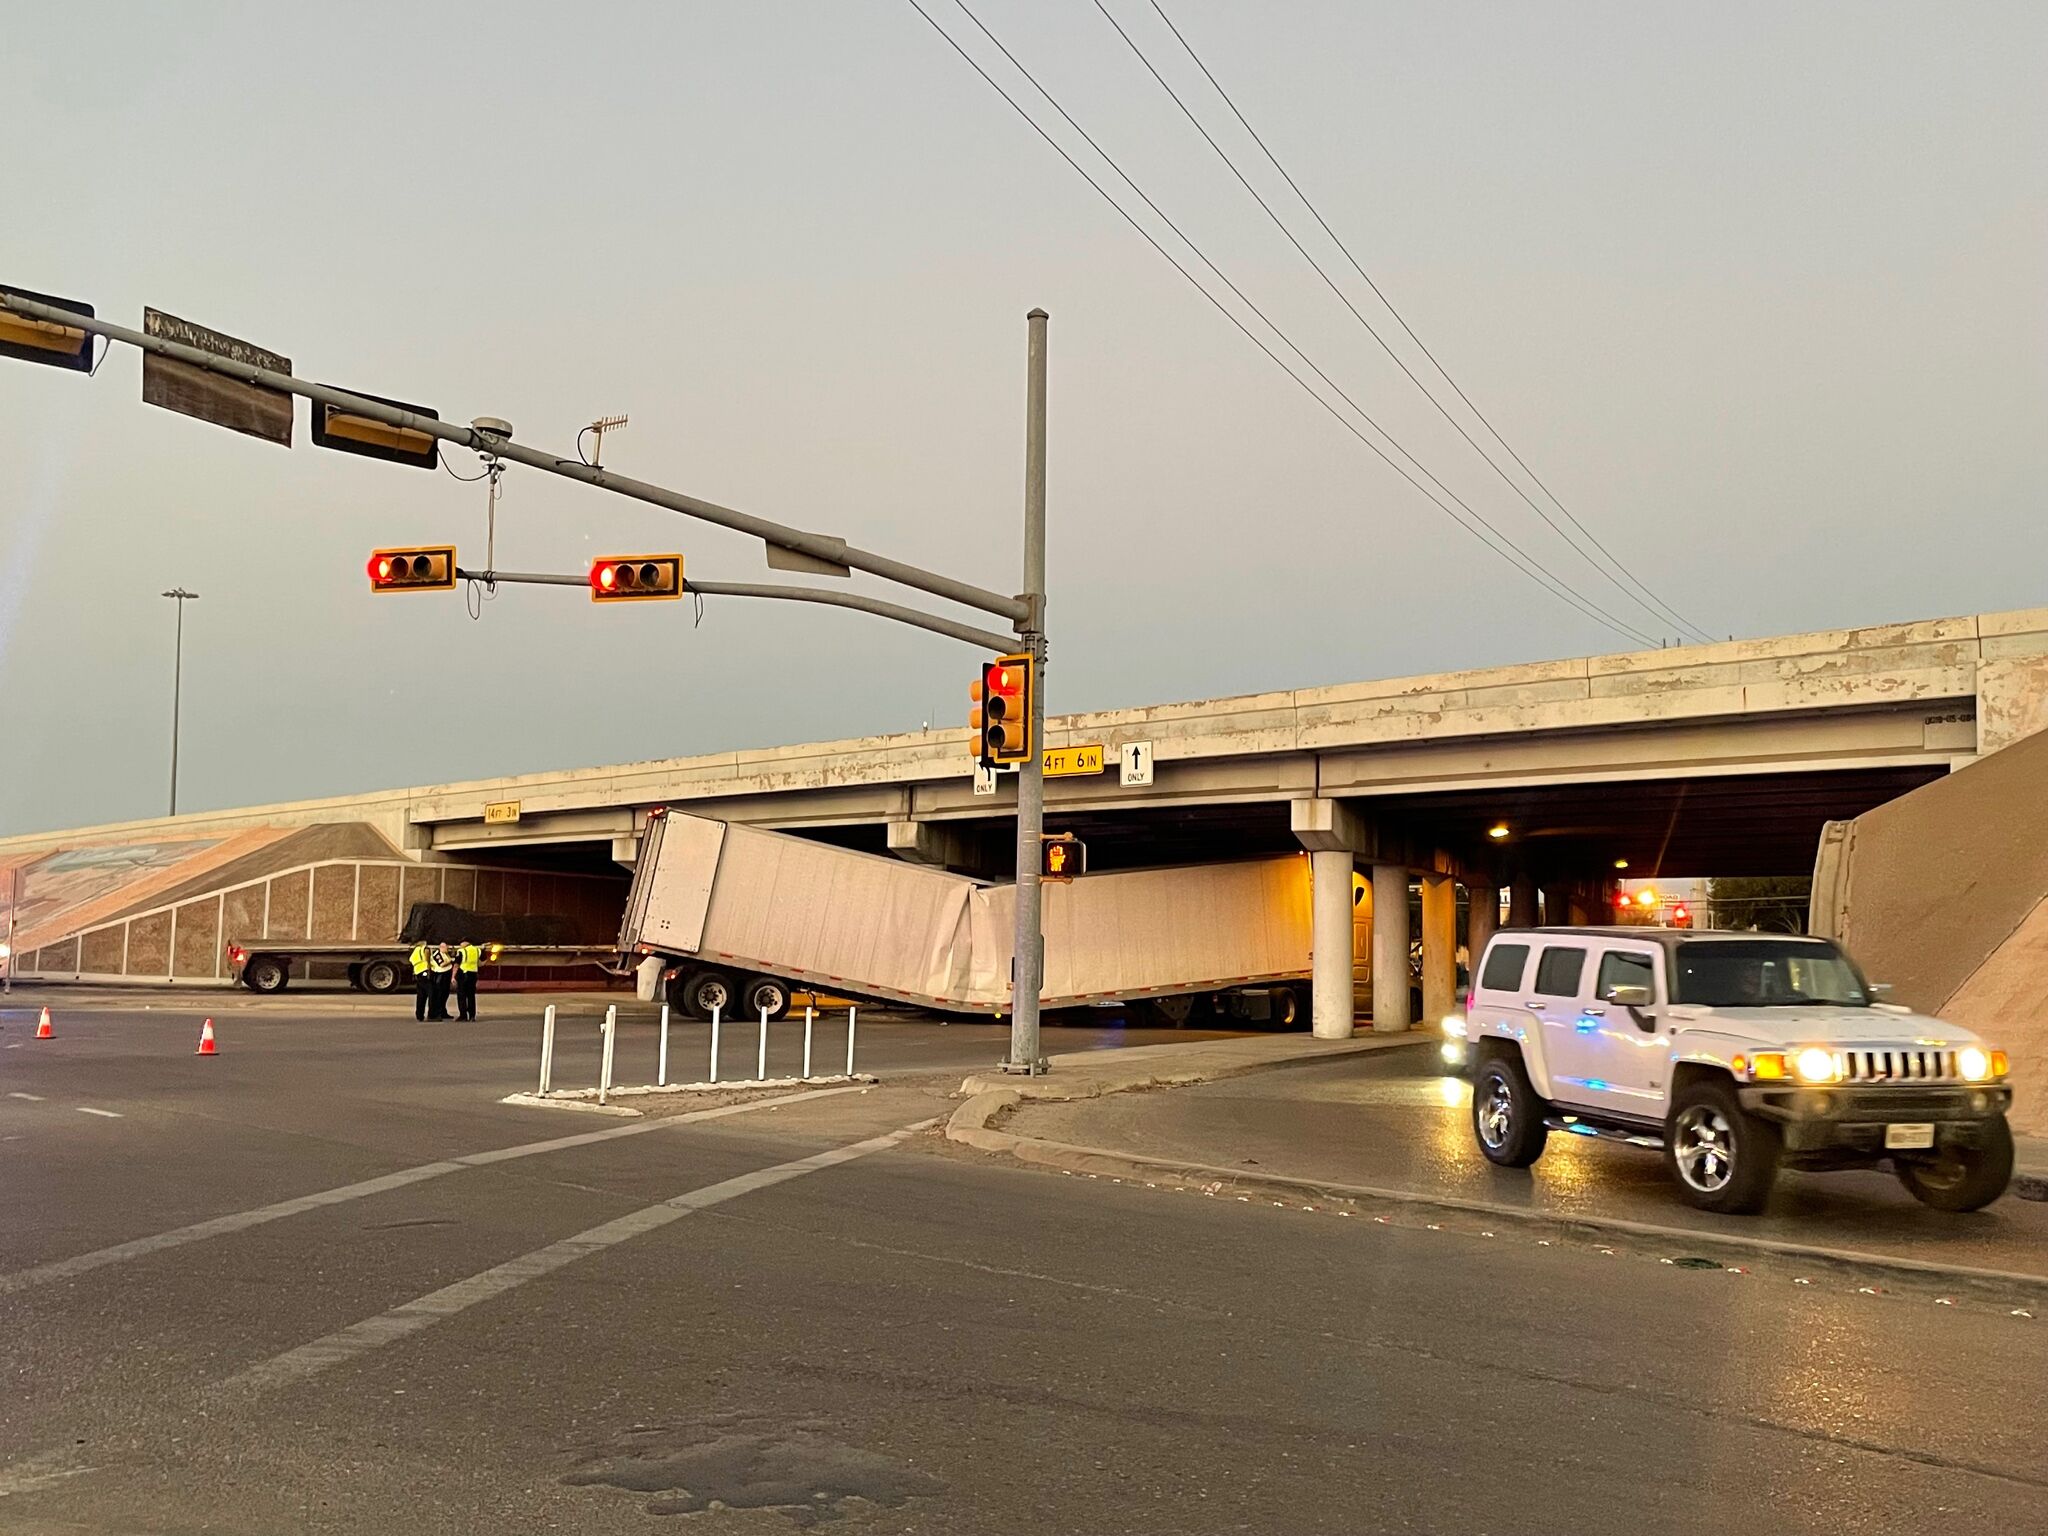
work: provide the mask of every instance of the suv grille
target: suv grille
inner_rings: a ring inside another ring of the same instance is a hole
[[[1942,1049],[1853,1049],[1836,1053],[1842,1068],[1842,1081],[1856,1083],[1925,1082],[1957,1082],[1961,1080],[1954,1051]]]

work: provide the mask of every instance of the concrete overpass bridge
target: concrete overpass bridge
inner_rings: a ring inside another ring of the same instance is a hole
[[[1849,819],[2048,725],[2048,608],[1050,717],[1047,745],[1103,744],[1109,772],[1047,782],[1047,826],[1081,833],[1096,869],[1304,849],[1334,926],[1316,975],[1321,1028],[1339,1028],[1335,912],[1351,912],[1356,869],[1370,868],[1379,977],[1406,977],[1409,883],[1421,881],[1426,1007],[1449,1006],[1455,884],[1509,891],[1516,920],[1591,916],[1619,858],[1643,875],[1806,873],[1824,822]],[[976,796],[963,728],[696,756],[199,814],[0,841],[0,858],[39,848],[346,822],[368,823],[411,860],[592,869],[632,864],[647,807],[664,804],[993,876],[1009,874],[1011,792]],[[1151,744],[1152,784],[1125,788],[1113,766],[1127,743]],[[1388,980],[1374,1017],[1405,1025],[1409,999]],[[1474,902],[1470,938],[1480,939],[1497,903]]]

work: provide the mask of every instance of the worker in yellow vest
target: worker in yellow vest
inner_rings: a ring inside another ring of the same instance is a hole
[[[483,953],[482,948],[471,940],[465,939],[458,945],[456,985],[459,1020],[473,1022],[476,1018],[476,997],[479,969]]]
[[[409,958],[414,977],[416,1005],[416,1021],[427,1022],[433,988],[428,947],[423,941],[413,947]]]

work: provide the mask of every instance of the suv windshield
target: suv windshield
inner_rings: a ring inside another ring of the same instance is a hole
[[[1864,1007],[1870,1003],[1863,977],[1845,954],[1826,941],[1757,939],[1680,943],[1676,948],[1672,993],[1675,1002],[1716,1007],[1821,1005]]]

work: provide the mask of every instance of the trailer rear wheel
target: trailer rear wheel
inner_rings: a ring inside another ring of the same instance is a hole
[[[258,954],[246,961],[243,973],[244,984],[251,990],[260,993],[275,993],[285,989],[289,978],[289,967],[287,962],[275,956]]]
[[[746,1018],[758,1018],[765,1006],[770,1020],[779,1020],[788,1014],[791,1002],[791,990],[785,982],[773,977],[756,977],[746,985],[744,996]]]
[[[697,1017],[708,1019],[714,1007],[719,1009],[722,1017],[732,1017],[738,997],[738,987],[733,977],[722,971],[706,969],[695,973],[685,987],[686,1011]]]
[[[360,969],[361,984],[366,991],[378,994],[388,994],[397,990],[400,982],[400,972],[396,963],[386,960],[375,960],[363,964]]]

